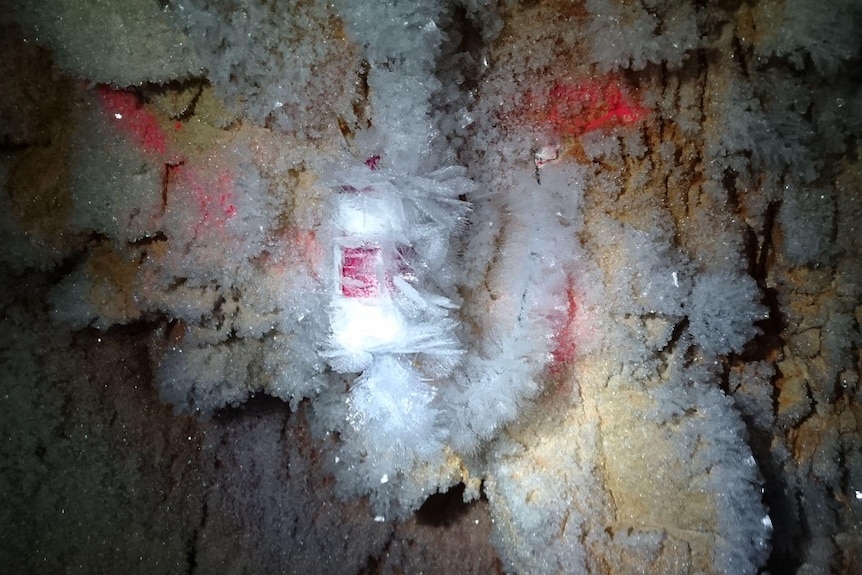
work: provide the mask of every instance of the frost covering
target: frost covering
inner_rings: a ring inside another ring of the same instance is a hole
[[[149,351],[161,398],[179,411],[205,418],[258,392],[280,397],[294,409],[306,400],[315,437],[326,445],[320,462],[346,497],[368,497],[378,521],[404,518],[432,494],[463,481],[467,499],[486,494],[495,520],[494,539],[506,569],[515,572],[633,571],[755,573],[767,560],[773,517],[761,499],[765,462],[820,489],[809,501],[779,484],[817,526],[835,527],[839,520],[819,511],[860,472],[842,474],[826,446],[797,467],[788,437],[817,423],[855,381],[854,345],[859,342],[855,215],[840,204],[859,187],[853,168],[829,164],[852,147],[861,124],[858,91],[835,75],[859,53],[850,25],[860,12],[849,2],[835,2],[835,14],[799,0],[709,7],[675,0],[556,2],[299,2],[179,0],[159,15],[177,18],[170,36],[191,44],[174,51],[176,80],[203,66],[207,78],[179,88],[76,85],[65,140],[70,147],[67,208],[49,258],[35,239],[27,245],[27,198],[2,195],[4,261],[19,269],[26,253],[38,267],[70,266],[48,298],[55,318],[76,329],[140,322],[154,327]],[[149,70],[123,78],[64,63],[79,47],[51,29],[44,43],[56,49],[62,67],[90,80],[130,84],[166,80]],[[10,188],[33,176],[24,167],[3,165],[0,175]],[[821,540],[804,555],[811,566],[834,551]],[[814,94],[807,88],[820,81],[842,97]],[[856,444],[845,438],[849,462],[859,461]],[[819,29],[839,26],[828,40]]]

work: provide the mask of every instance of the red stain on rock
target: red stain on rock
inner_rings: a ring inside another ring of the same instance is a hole
[[[204,230],[222,231],[229,220],[237,216],[237,209],[234,203],[234,176],[226,170],[213,175],[188,166],[178,166],[172,171],[173,193],[178,194],[188,193],[195,204],[198,214],[198,220],[195,227],[195,236],[199,235]]]
[[[649,110],[641,106],[619,80],[612,79],[603,81],[592,80],[575,83],[555,81],[549,89],[528,91],[514,112],[515,124],[526,124],[550,131],[555,136],[561,138],[575,138],[587,133],[600,129],[637,123],[648,115]]]
[[[127,135],[146,153],[162,155],[168,151],[168,137],[162,128],[156,115],[144,108],[136,95],[130,92],[102,86],[97,89],[101,105],[110,120],[119,130]]]
[[[100,86],[96,91],[103,110],[117,130],[126,135],[147,156],[158,156],[157,160],[170,166],[172,193],[179,194],[190,193],[198,213],[198,219],[194,230],[196,236],[206,230],[222,231],[227,222],[238,214],[234,201],[235,184],[234,177],[229,171],[223,170],[212,173],[185,163],[186,159],[173,145],[168,132],[181,132],[184,125],[178,121],[171,124],[166,121],[164,129],[157,115],[142,104],[137,95],[129,91]]]
[[[557,327],[553,339],[555,346],[551,353],[552,359],[549,369],[552,374],[558,372],[574,359],[576,352],[575,331],[578,308],[577,299],[573,278],[569,277],[566,284],[563,305],[558,308],[552,319]]]

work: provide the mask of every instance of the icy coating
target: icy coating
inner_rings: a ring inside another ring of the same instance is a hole
[[[260,392],[309,409],[310,427],[343,498],[368,498],[377,522],[406,518],[432,494],[463,482],[466,500],[487,496],[494,521],[493,539],[506,571],[521,573],[755,573],[767,562],[774,522],[762,498],[766,463],[749,445],[750,434],[801,421],[816,403],[834,402],[834,392],[782,391],[781,420],[772,419],[775,375],[810,369],[788,360],[757,355],[774,312],[777,279],[764,271],[772,258],[803,274],[857,249],[856,244],[835,248],[840,190],[859,184],[836,163],[862,124],[859,91],[842,83],[839,71],[860,47],[851,27],[861,15],[852,3],[836,2],[833,15],[804,0],[706,5],[683,1],[492,2],[487,0],[298,2],[177,0],[154,12],[150,1],[111,5],[116,22],[155,18],[153,37],[136,28],[140,44],[158,46],[169,77],[130,62],[117,71],[53,15],[16,1],[13,19],[28,36],[54,50],[57,67],[77,79],[66,114],[71,128],[56,140],[71,150],[61,202],[44,191],[31,202],[53,206],[51,219],[0,195],[5,266],[64,270],[48,299],[53,319],[76,330],[149,322],[154,327],[148,350],[161,400],[203,420]],[[842,269],[837,284],[846,306],[831,310],[818,351],[829,355],[829,365],[809,367],[831,382],[851,372],[859,338],[857,268]],[[862,489],[862,460],[854,443],[842,489]],[[32,176],[36,158],[0,172],[9,190]],[[771,466],[791,457],[783,439],[766,448]],[[832,99],[807,90],[814,77],[843,95]],[[94,1],[64,8],[85,20]],[[809,552],[810,563],[832,552],[823,541]],[[838,471],[817,471],[838,490]],[[716,55],[751,54],[746,64]],[[827,25],[841,28],[827,39],[819,34]]]

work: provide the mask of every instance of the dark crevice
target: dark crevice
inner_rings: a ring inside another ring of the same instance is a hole
[[[462,482],[441,493],[432,494],[415,513],[418,524],[438,527],[447,527],[453,525],[469,511],[474,502],[464,502],[465,484]]]
[[[186,544],[186,549],[187,569],[186,571],[187,575],[193,575],[198,567],[197,554],[198,547],[199,531],[198,529],[194,529]]]
[[[87,336],[93,340],[100,338],[112,339],[119,339],[149,337],[157,328],[159,323],[152,321],[136,321],[125,324],[114,324],[105,329],[101,329],[93,327],[89,327],[82,330]]]
[[[453,18],[457,25],[459,25],[460,42],[457,49],[457,53],[469,54],[476,67],[483,57],[481,55],[484,49],[484,42],[481,31],[471,19],[467,18],[466,12],[464,8],[459,6],[456,10]],[[466,75],[461,86],[461,92],[475,90],[479,87],[480,74]]]
[[[196,90],[194,94],[186,107],[177,114],[172,116],[172,119],[183,121],[189,120],[194,114],[196,106],[204,90],[210,84],[206,79],[196,78],[182,80],[173,80],[160,84],[149,84],[135,90],[138,94],[141,100],[145,102],[150,102],[156,97],[165,95],[171,93],[181,93],[192,89]]]
[[[187,542],[186,548],[187,566],[186,575],[192,575],[196,572],[198,565],[198,551],[200,540],[200,533],[205,528],[208,518],[208,504],[205,498],[202,503],[200,524],[193,530]]]
[[[725,395],[732,396],[734,390],[730,387],[730,376],[732,367],[734,362],[735,356],[732,354],[721,362],[721,372],[719,375],[719,387]]]
[[[0,154],[13,154],[30,148],[32,144],[25,142],[17,142],[12,140],[8,135],[4,135],[2,142],[0,142]]]
[[[659,352],[659,354],[666,363],[669,357],[674,353],[678,346],[681,339],[686,332],[689,322],[688,317],[684,317],[674,325],[670,338],[663,348]]]
[[[202,94],[206,84],[202,83],[193,97],[191,101],[187,107],[176,119],[184,122],[190,119],[195,114],[196,106]]]
[[[774,528],[771,540],[773,548],[767,563],[762,572],[781,573],[795,573],[802,564],[801,542],[808,538],[800,524],[798,504],[785,479],[786,473],[772,451],[775,429],[763,429],[747,417],[743,416],[749,434],[748,442],[764,480],[763,502],[767,506]],[[772,409],[775,414],[778,410],[778,384],[783,377],[776,363],[784,344],[783,335],[786,323],[778,298],[779,294],[777,288],[769,286],[769,273],[774,259],[773,242],[776,220],[780,203],[773,202],[766,208],[760,242],[757,246],[757,234],[750,227],[746,238],[746,251],[748,258],[748,270],[763,294],[762,302],[768,309],[768,317],[755,323],[761,332],[747,343],[740,354],[729,359],[723,380],[726,386],[731,366],[761,361],[770,362],[776,371],[770,382],[773,401]],[[724,390],[731,393],[735,390]]]
[[[386,545],[378,556],[374,555],[368,555],[365,563],[359,571],[359,575],[378,575],[381,571],[382,558],[386,556],[394,538],[391,536]]]
[[[149,246],[156,243],[164,242],[168,241],[166,236],[163,231],[158,231],[150,235],[144,236],[135,240],[128,242],[129,246],[134,247],[142,247]]]
[[[284,400],[262,392],[250,394],[246,400],[240,405],[236,406],[228,406],[217,410],[212,416],[212,421],[217,421],[222,424],[248,417],[253,418],[257,418],[274,414],[284,414],[286,418],[291,412],[289,405]]]
[[[770,286],[768,280],[772,248],[772,239],[779,205],[776,201],[768,206],[764,219],[763,240],[757,251],[756,257],[752,252],[750,262],[749,271],[763,294],[762,303],[768,308],[768,314],[766,318],[755,323],[761,332],[747,343],[739,357],[742,362],[765,361],[772,361],[777,353],[782,349],[784,342],[782,335],[786,327],[786,322],[778,298],[778,292],[776,288]],[[753,245],[751,251],[756,251]]]
[[[181,169],[185,164],[185,162],[181,161],[177,163],[168,163],[164,164],[164,169],[162,177],[160,193],[161,197],[160,216],[164,216],[168,208],[169,194],[169,190],[172,184],[178,176],[177,171]]]
[[[430,99],[430,104],[440,118],[451,119],[465,113],[471,113],[485,70],[482,64],[485,47],[485,43],[480,26],[470,18],[464,6],[456,5],[446,19],[447,40],[442,47],[434,72],[435,77],[440,81],[441,87]],[[452,122],[450,126],[441,126],[444,135],[456,157],[461,158],[468,138],[475,128],[475,123]],[[452,86],[457,86],[457,96],[453,97]]]
[[[352,108],[356,119],[357,127],[362,128],[370,128],[372,124],[369,114],[369,104],[370,89],[368,79],[370,69],[370,65],[368,61],[363,59],[359,65],[357,73],[356,90],[356,95],[352,103]]]

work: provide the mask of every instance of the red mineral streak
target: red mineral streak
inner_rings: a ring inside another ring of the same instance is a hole
[[[109,120],[115,124],[119,130],[131,138],[133,142],[145,152],[152,154],[165,154],[168,149],[168,139],[156,116],[141,105],[136,95],[130,92],[103,87],[97,89],[101,105]]]
[[[550,368],[551,373],[557,372],[574,359],[576,352],[575,336],[576,318],[578,309],[577,298],[573,280],[570,276],[567,280],[563,304],[554,318],[554,322],[558,327],[554,336],[555,347],[551,353],[552,357]]]
[[[605,128],[636,123],[648,115],[649,111],[638,104],[620,81],[612,79],[605,81],[586,81],[578,83],[571,83],[557,81],[547,90],[528,91],[514,113],[514,124],[525,123],[548,130],[555,136],[561,138],[576,138],[586,133]]]
[[[130,138],[146,156],[159,155],[159,159],[172,167],[170,171],[173,192],[180,195],[188,192],[197,209],[198,217],[194,230],[196,236],[206,230],[223,231],[227,222],[236,216],[238,211],[235,202],[235,178],[227,169],[211,173],[185,163],[186,159],[175,150],[168,133],[172,127],[174,132],[182,132],[183,124],[179,121],[166,125],[168,132],[163,128],[156,114],[148,110],[134,93],[102,86],[96,90],[103,110],[115,127]],[[172,197],[171,201],[181,201]]]
[[[219,231],[223,230],[228,221],[237,215],[237,209],[234,203],[234,179],[231,173],[223,171],[212,176],[186,166],[178,166],[173,173],[174,182],[178,185],[174,188],[176,193],[190,192],[191,198],[195,203],[198,213],[198,221],[195,228],[195,235],[199,235],[203,229],[207,229]]]

